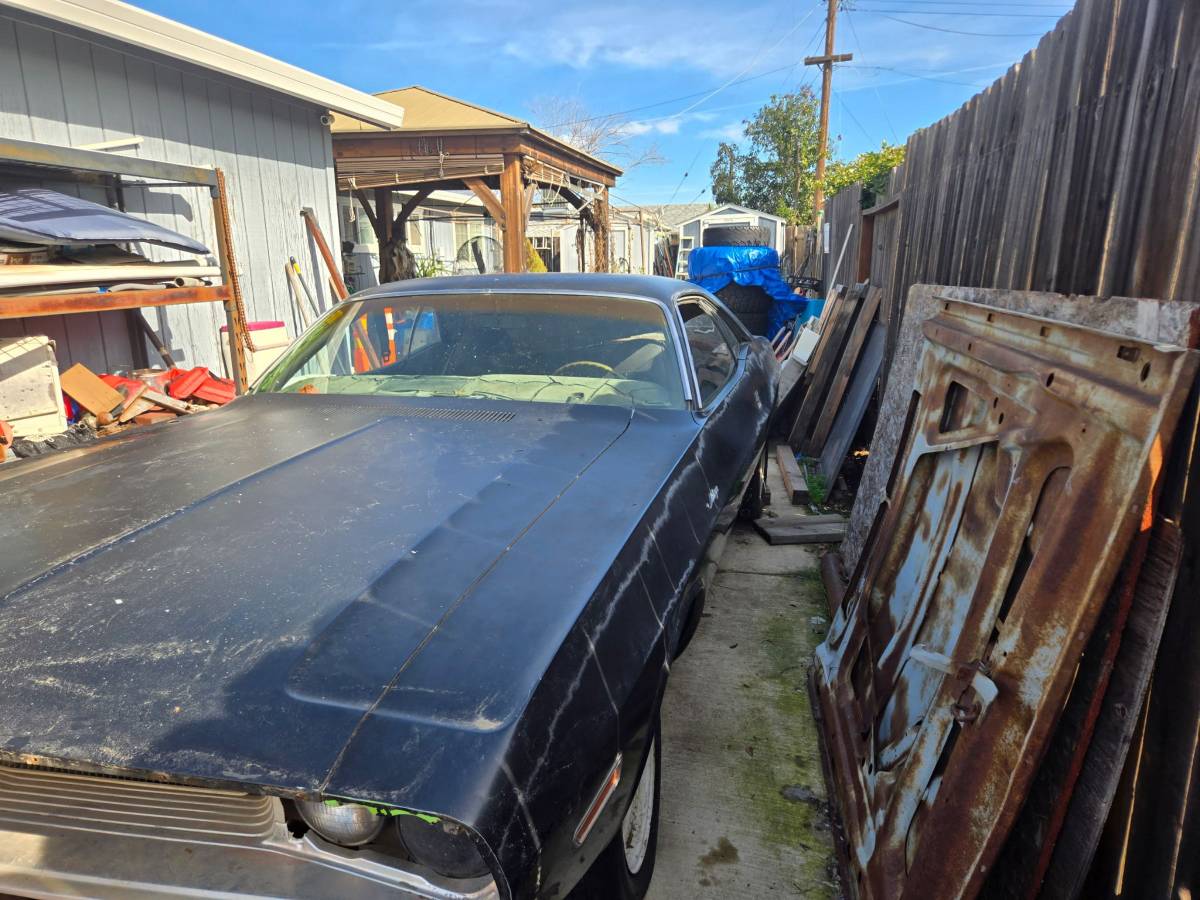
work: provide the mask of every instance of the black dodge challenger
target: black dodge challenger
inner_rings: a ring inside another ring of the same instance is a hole
[[[712,296],[687,282],[634,276],[538,275],[437,279],[385,285],[333,307],[244,396],[226,407],[0,469],[0,892],[33,897],[259,896],[344,898],[402,896],[439,898],[642,897],[652,875],[658,816],[660,707],[671,664],[695,628],[715,558],[738,508],[761,503],[765,438],[777,380],[774,356]]]

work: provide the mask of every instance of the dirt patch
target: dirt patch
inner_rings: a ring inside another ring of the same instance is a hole
[[[717,846],[711,849],[700,858],[700,864],[706,867],[714,865],[725,865],[735,863],[739,860],[738,849],[723,835],[719,840]]]

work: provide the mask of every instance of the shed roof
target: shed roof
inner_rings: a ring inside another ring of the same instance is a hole
[[[761,216],[765,218],[772,218],[777,222],[787,222],[786,218],[776,215],[772,212],[764,212],[760,209],[755,209],[735,203],[722,203],[721,205],[699,212],[695,215],[676,222],[676,227],[681,227],[701,219],[719,215],[728,210],[736,210],[752,216]]]
[[[682,222],[698,218],[713,208],[710,203],[686,203],[684,204],[668,204],[620,207],[623,211],[635,213],[640,210],[654,219],[662,228],[673,228]]]
[[[777,215],[737,204],[727,203],[718,206],[706,209],[685,219],[679,220],[674,224],[679,227],[701,219],[716,216],[728,210],[735,210],[747,214],[771,219],[779,223],[785,223],[786,219]]]
[[[0,10],[7,7],[56,21],[116,41],[179,60],[250,83],[383,128],[399,128],[404,122],[404,111],[400,106],[194,28],[116,0],[0,0]]]

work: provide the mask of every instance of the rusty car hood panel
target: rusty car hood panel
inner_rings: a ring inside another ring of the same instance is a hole
[[[0,665],[7,677],[0,705],[0,757],[168,773],[173,777],[258,784],[286,792],[320,790],[365,715],[452,615],[461,599],[629,426],[629,409],[466,401],[397,401],[259,394],[220,410],[98,443],[90,448],[19,463],[0,472]],[[481,677],[451,708],[465,711],[438,724],[462,733],[501,733],[532,686],[514,681],[497,685]],[[632,523],[642,512],[633,500],[626,504]]]
[[[851,894],[862,898],[962,897],[977,894],[1025,797],[1097,615],[1135,532],[1149,526],[1146,514],[1176,419],[1197,367],[1194,353],[966,303],[948,302],[927,324],[906,435],[867,549],[817,657],[814,680],[834,790],[845,830]]]

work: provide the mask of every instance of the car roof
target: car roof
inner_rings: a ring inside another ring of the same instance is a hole
[[[704,289],[691,282],[657,276],[596,273],[524,273],[434,277],[391,282],[355,294],[352,299],[360,299],[441,293],[558,293],[637,296],[657,301],[668,306],[684,294],[709,294]]]

